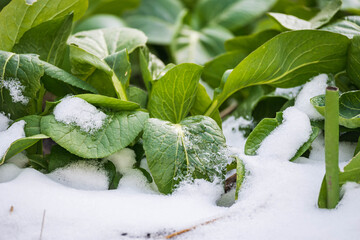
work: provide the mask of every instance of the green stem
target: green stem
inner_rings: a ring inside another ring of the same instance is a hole
[[[117,77],[115,73],[113,73],[112,79],[113,85],[115,89],[117,95],[120,100],[126,101],[128,100],[127,97],[125,90],[122,85],[120,81]]]
[[[207,111],[206,111],[204,115],[207,116],[211,116],[214,111],[218,108],[218,100],[214,99],[214,100],[211,104]]]
[[[325,100],[325,153],[326,173],[327,199],[327,208],[335,208],[340,198],[339,173],[338,161],[339,155],[339,97],[338,88],[334,87],[327,87],[326,91]]]

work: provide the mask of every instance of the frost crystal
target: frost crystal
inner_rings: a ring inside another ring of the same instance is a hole
[[[105,119],[106,119],[107,115],[100,111],[95,107],[84,100],[76,97],[68,96],[61,100],[61,101],[55,108],[53,112],[56,120],[63,123],[68,124],[74,124],[80,127],[80,129],[88,133],[92,133],[100,129],[103,125]]]
[[[8,78],[6,79],[1,79],[2,85],[1,83],[1,88],[4,88],[8,90],[12,99],[13,102],[16,103],[20,103],[24,105],[27,105],[29,101],[29,98],[24,96],[23,93],[25,90],[25,86],[22,85],[18,78]]]

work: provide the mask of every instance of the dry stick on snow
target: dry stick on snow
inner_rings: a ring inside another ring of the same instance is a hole
[[[44,227],[45,218],[46,210],[44,210],[43,215],[41,227],[40,237],[39,240],[43,239],[42,238],[43,231]]]
[[[166,236],[166,237],[164,238],[169,239],[176,237],[180,235],[188,232],[197,228],[201,226],[207,225],[214,222],[224,218],[227,216],[221,216],[223,217],[216,218],[205,222],[191,227],[174,233]]]

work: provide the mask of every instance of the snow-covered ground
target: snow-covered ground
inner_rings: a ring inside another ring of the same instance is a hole
[[[10,162],[0,166],[0,240],[24,239],[73,240],[146,239],[163,239],[168,235],[184,229],[193,228],[188,232],[178,235],[173,239],[195,239],[199,240],[220,239],[262,240],[267,239],[285,240],[294,239],[331,239],[355,240],[360,239],[360,185],[353,183],[345,184],[342,190],[344,194],[340,203],[335,210],[318,209],[317,202],[320,187],[325,170],[324,161],[324,136],[319,136],[312,145],[312,151],[309,158],[300,158],[293,162],[286,161],[292,155],[276,146],[285,146],[290,149],[289,144],[301,146],[311,132],[303,130],[309,128],[309,114],[303,116],[300,111],[307,113],[305,106],[290,109],[284,123],[263,142],[258,156],[244,156],[243,151],[245,140],[238,128],[239,125],[249,124],[242,119],[229,118],[223,125],[223,130],[230,148],[243,159],[248,173],[239,195],[239,200],[229,207],[222,206],[229,205],[234,201],[234,190],[223,197],[223,188],[220,184],[197,180],[193,183],[184,183],[171,196],[159,195],[154,185],[148,184],[144,176],[137,170],[131,168],[135,157],[132,151],[127,148],[109,158],[123,175],[117,190],[107,190],[106,172],[80,162],[46,175],[30,168],[22,169]],[[348,143],[340,143],[340,162],[341,168],[351,159],[356,145]],[[295,117],[304,127],[295,128],[292,122]],[[268,156],[273,147],[280,156]],[[289,140],[288,134],[290,130],[294,139]],[[307,102],[311,96],[303,97]],[[146,168],[144,160],[141,167]],[[119,162],[120,157],[125,161]],[[12,162],[18,163],[14,158]],[[213,220],[207,224],[201,224]]]

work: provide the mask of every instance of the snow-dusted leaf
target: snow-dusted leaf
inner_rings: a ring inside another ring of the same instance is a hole
[[[74,11],[74,16],[75,20],[79,19],[85,12],[87,8],[88,2],[87,0],[38,0],[31,4],[29,4],[24,0],[12,0],[0,13],[0,33],[1,31],[0,40],[0,50],[11,51],[14,45],[19,42],[24,33],[46,21],[59,17],[63,17]]]
[[[189,117],[177,124],[152,118],[146,123],[143,136],[145,152],[150,170],[157,186],[160,192],[167,194],[173,192],[174,186],[182,180],[196,178],[211,180],[215,178],[223,178],[228,159],[225,150],[226,149],[225,138],[215,121],[208,117],[202,116]]]
[[[141,107],[140,106],[140,105],[134,102],[120,100],[120,99],[94,94],[81,94],[75,96],[82,99],[95,106],[109,108],[113,110],[120,111],[124,111],[135,110]]]
[[[154,81],[148,105],[148,109],[151,117],[157,118],[173,122],[174,123],[178,123],[186,117],[194,103],[202,70],[202,67],[191,63],[185,63],[176,66],[169,70],[165,75],[155,82]]]
[[[55,142],[70,152],[84,158],[100,158],[108,156],[124,148],[134,141],[141,131],[143,130],[144,124],[148,117],[148,113],[137,111],[131,112],[111,112],[107,113],[107,117],[104,122],[102,128],[90,134],[80,129],[80,126],[69,125],[56,121],[54,115],[51,115],[43,117],[41,123],[41,127],[42,133],[46,134],[52,138]]]
[[[321,30],[324,30],[341,34],[346,36],[350,39],[351,39],[355,36],[360,35],[360,16],[348,16],[343,19],[338,20],[329,24],[328,24],[321,28]]]
[[[26,149],[32,146],[39,141],[43,139],[49,138],[49,137],[43,134],[39,134],[29,137],[27,137],[19,139],[13,142],[7,150],[4,155],[0,160],[0,165],[4,163],[7,160]]]
[[[350,91],[342,94],[339,99],[339,124],[348,128],[356,128],[360,127],[360,90],[355,91]],[[324,116],[325,112],[325,95],[321,95],[315,97],[311,99],[311,102],[318,112]]]

